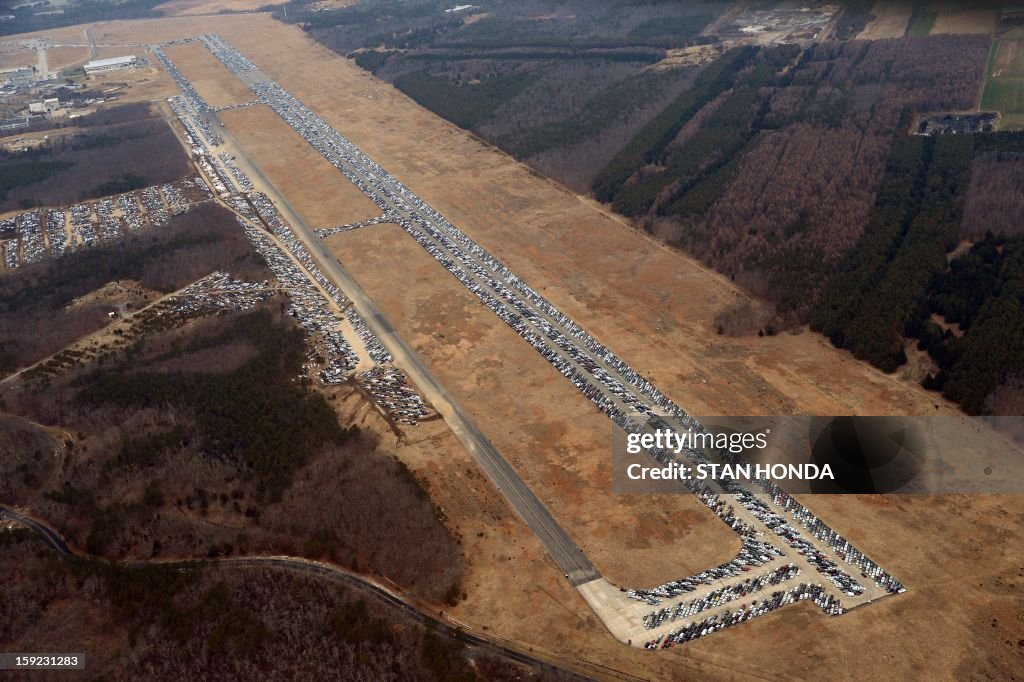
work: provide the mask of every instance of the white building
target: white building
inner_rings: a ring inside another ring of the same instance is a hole
[[[117,57],[89,61],[84,65],[85,73],[89,76],[101,73],[134,67],[137,63],[137,57],[133,55]]]
[[[60,108],[60,104],[58,98],[48,98],[41,101],[34,101],[29,103],[29,109],[30,113],[50,113]]]

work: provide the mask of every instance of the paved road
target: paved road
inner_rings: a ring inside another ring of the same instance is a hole
[[[452,429],[487,475],[540,540],[549,554],[574,586],[596,579],[600,575],[594,566],[526,484],[387,320],[379,309],[317,236],[315,232],[247,155],[245,149],[211,112],[208,119],[216,125],[215,129],[237,152],[235,161],[250,177],[259,181],[295,234],[311,253],[324,274],[353,302],[357,312],[394,358],[394,363],[406,373]]]
[[[283,556],[257,556],[253,557],[225,557],[210,559],[197,559],[141,561],[126,562],[124,566],[135,567],[159,565],[172,567],[214,565],[221,568],[276,568],[336,580],[396,608],[428,628],[468,644],[479,647],[524,664],[563,674],[567,671],[599,679],[636,680],[642,679],[628,673],[583,660],[562,657],[529,648],[511,640],[498,641],[465,631],[441,613],[437,615],[423,606],[412,603],[400,595],[369,579],[340,567],[299,557]],[[38,534],[49,546],[65,556],[78,556],[57,533],[42,523],[23,515],[4,505],[0,505],[0,518],[7,517],[20,523]]]
[[[91,28],[86,28],[84,31],[87,41],[90,52],[90,59],[95,60],[97,57],[97,49],[95,41],[92,32]]]
[[[49,546],[57,551],[61,554],[67,556],[73,555],[73,553],[60,535],[50,528],[30,518],[25,516],[11,508],[0,504],[0,518],[4,517],[16,521],[37,533]]]

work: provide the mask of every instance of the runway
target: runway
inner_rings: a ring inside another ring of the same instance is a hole
[[[311,253],[322,271],[353,303],[357,312],[394,358],[393,363],[406,373],[446,422],[512,507],[539,539],[549,554],[574,587],[599,578],[599,572],[526,484],[387,320],[380,310],[283,195],[246,154],[245,149],[211,112],[208,119],[216,125],[215,131],[237,152],[235,161],[250,177],[259,181],[295,234]]]

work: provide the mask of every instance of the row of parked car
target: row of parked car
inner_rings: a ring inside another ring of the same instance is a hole
[[[267,281],[260,283],[232,279],[229,274],[221,271],[215,271],[178,292],[174,299],[175,303],[173,310],[188,317],[198,316],[221,310],[244,310],[252,308],[272,295],[276,288],[271,286]]]
[[[359,382],[374,396],[374,400],[387,409],[391,417],[398,423],[416,425],[420,419],[428,415],[430,411],[423,399],[408,383],[405,374],[392,366],[379,365],[368,371],[357,375]]]
[[[201,135],[213,148],[221,145],[223,141],[221,137],[210,128],[208,121],[203,114],[212,111],[206,102],[192,86],[188,80],[164,53],[160,47],[153,47],[152,51],[163,67],[172,78],[178,86],[182,94],[182,100],[177,104],[183,104],[191,113],[190,119]]]
[[[799,575],[801,570],[794,564],[790,563],[755,577],[749,577],[711,591],[706,595],[649,613],[643,619],[644,626],[648,629],[657,628],[667,621],[673,622],[681,618],[687,618],[762,590],[767,587],[776,586]]]
[[[32,209],[0,221],[0,235],[13,235],[12,239],[2,242],[6,268],[10,270],[25,264],[37,263],[49,257],[57,258],[76,249],[92,247],[102,242],[119,240],[127,233],[165,224],[172,214],[184,213],[197,203],[210,197],[210,190],[199,177],[188,177],[174,183],[148,187],[141,190],[75,204],[67,208]]]
[[[720,565],[682,579],[672,581],[648,590],[636,589],[625,590],[627,596],[656,606],[664,599],[676,597],[688,592],[695,592],[700,585],[710,585],[713,581],[735,577],[756,567],[762,566],[772,561],[777,557],[784,556],[784,552],[774,545],[748,537],[743,540],[740,551],[734,559]]]
[[[641,428],[635,419],[654,421],[659,413],[682,423],[685,428],[702,429],[701,425],[640,375],[521,280],[274,81],[250,76],[247,80],[262,102],[266,103],[316,149],[402,227],[484,303],[554,365],[605,413],[628,432]],[[783,541],[799,539],[799,532],[740,481],[726,481],[722,488],[772,535],[777,535]],[[219,36],[203,36],[203,41],[236,75],[255,70],[255,66]],[[860,587],[844,570],[820,560],[825,554],[808,559],[834,584],[848,594]],[[744,536],[763,532],[732,516],[725,522]],[[705,455],[694,451],[682,453],[696,464],[708,461]],[[673,453],[652,450],[651,455],[664,462],[674,459]],[[692,480],[686,484],[694,493],[702,491],[701,483]],[[767,522],[784,529],[786,536],[775,534]],[[795,548],[808,555],[801,541]],[[779,552],[774,545],[763,543]]]
[[[736,612],[729,611],[687,624],[644,644],[646,649],[664,649],[705,636],[775,610],[783,606],[803,600],[810,600],[831,615],[838,615],[844,612],[842,605],[819,585],[801,584],[789,590],[773,592],[769,597],[742,605]]]

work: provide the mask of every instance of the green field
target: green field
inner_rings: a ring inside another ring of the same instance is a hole
[[[929,10],[927,11],[916,12],[908,29],[907,35],[912,36],[925,36],[929,35],[938,17],[938,12]]]
[[[981,110],[1000,112],[1003,117],[1000,125],[1001,129],[1015,129],[1024,127],[1024,34],[1016,31],[1014,36],[1008,36],[994,41],[987,69],[987,79],[982,93]]]

